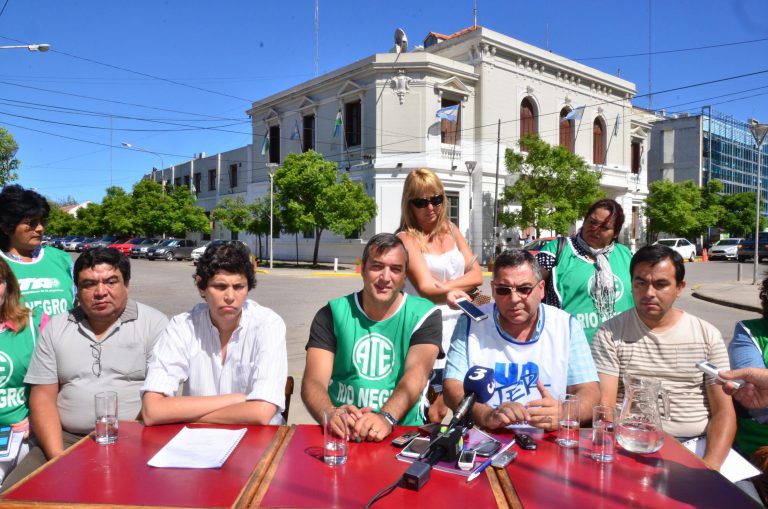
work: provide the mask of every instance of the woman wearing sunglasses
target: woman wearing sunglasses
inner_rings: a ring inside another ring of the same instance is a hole
[[[558,256],[559,239],[548,242],[536,256],[546,281],[544,303],[560,308],[576,317],[583,326],[587,340],[591,343],[593,334],[602,322],[634,306],[631,290],[629,267],[632,255],[628,248],[618,243],[618,237],[624,221],[624,210],[614,199],[602,199],[593,204],[587,211],[582,228],[573,237],[567,238]]]
[[[4,188],[0,195],[0,256],[11,268],[19,281],[25,305],[30,308],[41,307],[43,312],[51,316],[67,311],[72,308],[74,300],[74,288],[72,274],[72,261],[69,254],[49,246],[42,246],[42,238],[51,208],[46,199],[36,192],[17,185],[11,185]]]
[[[23,381],[29,365],[38,334],[48,320],[39,307],[33,310],[26,308],[20,300],[20,291],[18,282],[8,264],[0,258],[0,368],[0,384],[3,403],[0,407],[0,430],[9,427],[24,434],[24,439],[16,455],[0,463],[0,484],[9,472],[25,457],[29,450],[27,439],[29,434],[27,389]]]
[[[450,308],[446,302],[446,295],[453,290],[471,291],[483,283],[480,267],[468,244],[456,225],[449,221],[445,193],[442,182],[430,169],[416,169],[406,177],[401,203],[401,222],[398,235],[403,241],[409,253],[408,280],[405,288],[406,292],[419,295],[432,301],[441,309],[443,318],[443,351],[448,351],[453,330],[461,312]],[[435,364],[430,384],[438,396],[429,409],[429,421],[440,423],[448,411],[441,394],[445,359],[438,359]]]

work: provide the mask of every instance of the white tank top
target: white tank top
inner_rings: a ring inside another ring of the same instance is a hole
[[[465,261],[463,256],[454,242],[454,248],[448,252],[440,254],[422,253],[430,272],[434,279],[440,282],[450,281],[461,277],[464,273]],[[447,304],[436,305],[442,311],[443,327],[442,344],[443,350],[447,355],[452,334],[461,311],[451,309]],[[405,283],[405,291],[410,294],[415,295],[420,295],[409,279]],[[439,369],[444,367],[446,363],[446,359],[438,359],[435,363],[434,368]]]

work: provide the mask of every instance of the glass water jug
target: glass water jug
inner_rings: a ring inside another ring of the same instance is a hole
[[[655,379],[636,376],[626,372],[623,378],[625,392],[617,432],[617,441],[627,451],[644,454],[654,453],[660,449],[664,442],[664,434],[662,426],[662,419],[659,409],[659,401],[660,397],[664,406],[664,419],[669,421],[669,400],[667,392],[661,388],[661,382]]]

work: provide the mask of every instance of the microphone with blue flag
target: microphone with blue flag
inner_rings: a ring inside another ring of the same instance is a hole
[[[467,415],[471,413],[471,409],[475,402],[485,403],[491,399],[494,393],[495,389],[494,371],[492,369],[480,366],[474,366],[469,369],[464,380],[464,397],[460,404],[457,408],[451,421],[449,427],[455,426],[463,421]]]

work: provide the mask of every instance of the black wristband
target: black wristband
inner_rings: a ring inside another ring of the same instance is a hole
[[[399,423],[397,419],[393,417],[390,413],[382,410],[379,410],[379,415],[383,416],[391,426],[393,430]]]

